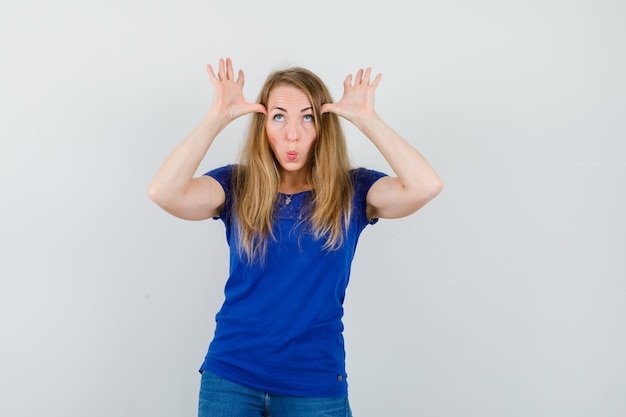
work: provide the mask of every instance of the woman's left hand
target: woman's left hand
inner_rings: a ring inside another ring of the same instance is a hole
[[[370,115],[375,115],[374,99],[375,95],[375,91],[383,75],[379,74],[372,80],[372,72],[371,68],[364,69],[359,69],[356,73],[354,80],[352,74],[348,75],[343,83],[344,87],[344,93],[340,100],[334,103],[326,103],[321,106],[322,113],[332,112],[354,123],[358,121],[359,118]]]

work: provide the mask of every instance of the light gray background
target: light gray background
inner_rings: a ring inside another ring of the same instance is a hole
[[[0,414],[4,416],[195,416],[200,365],[211,336],[227,270],[223,225],[218,222],[187,222],[171,217],[150,202],[144,191],[163,158],[195,125],[209,106],[212,90],[203,66],[229,55],[246,74],[245,94],[253,101],[268,71],[291,64],[306,66],[321,75],[338,99],[344,76],[368,65],[384,75],[377,94],[378,113],[425,154],[443,177],[446,187],[439,197],[411,218],[383,221],[364,232],[354,264],[345,317],[351,399],[356,417],[626,416],[626,220],[626,3],[620,0],[572,1],[315,1],[19,1],[3,0],[0,7],[0,208]],[[235,160],[245,119],[226,128],[202,164],[201,171]],[[389,171],[385,161],[362,135],[346,125],[354,164]]]

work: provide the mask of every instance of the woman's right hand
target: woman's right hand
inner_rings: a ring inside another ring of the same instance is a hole
[[[224,192],[218,181],[207,176],[194,177],[201,161],[219,132],[233,120],[248,113],[259,112],[266,114],[266,108],[261,104],[248,102],[243,95],[244,76],[240,69],[236,78],[230,59],[220,59],[217,75],[209,64],[206,69],[214,87],[212,105],[195,129],[173,150],[161,166],[148,188],[148,194],[153,201],[169,213],[183,219],[194,220],[206,219],[218,215],[225,200]]]
[[[265,106],[259,103],[251,103],[247,101],[243,94],[244,74],[242,70],[239,70],[236,79],[231,59],[227,58],[225,59],[221,58],[219,61],[217,74],[211,65],[207,65],[207,71],[214,89],[213,97],[210,112],[225,118],[224,122],[227,123],[239,117],[249,113],[256,112],[267,114]]]

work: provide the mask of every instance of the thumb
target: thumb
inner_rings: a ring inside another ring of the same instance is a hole
[[[265,106],[264,105],[260,103],[256,103],[254,106],[253,111],[259,113],[267,114],[267,110]]]
[[[321,105],[320,110],[322,114],[328,113],[329,112],[333,112],[333,107],[334,107],[333,103],[325,103]]]

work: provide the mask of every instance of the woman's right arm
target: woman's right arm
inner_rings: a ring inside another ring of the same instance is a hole
[[[218,215],[225,200],[225,194],[220,184],[214,179],[208,176],[194,177],[200,163],[216,137],[231,121],[243,115],[253,112],[266,112],[264,105],[247,102],[243,94],[244,75],[240,69],[236,80],[231,59],[220,59],[217,76],[209,64],[206,68],[214,88],[213,101],[210,109],[193,131],[178,145],[162,164],[148,187],[148,195],[156,204],[174,216],[188,220],[202,220]]]

